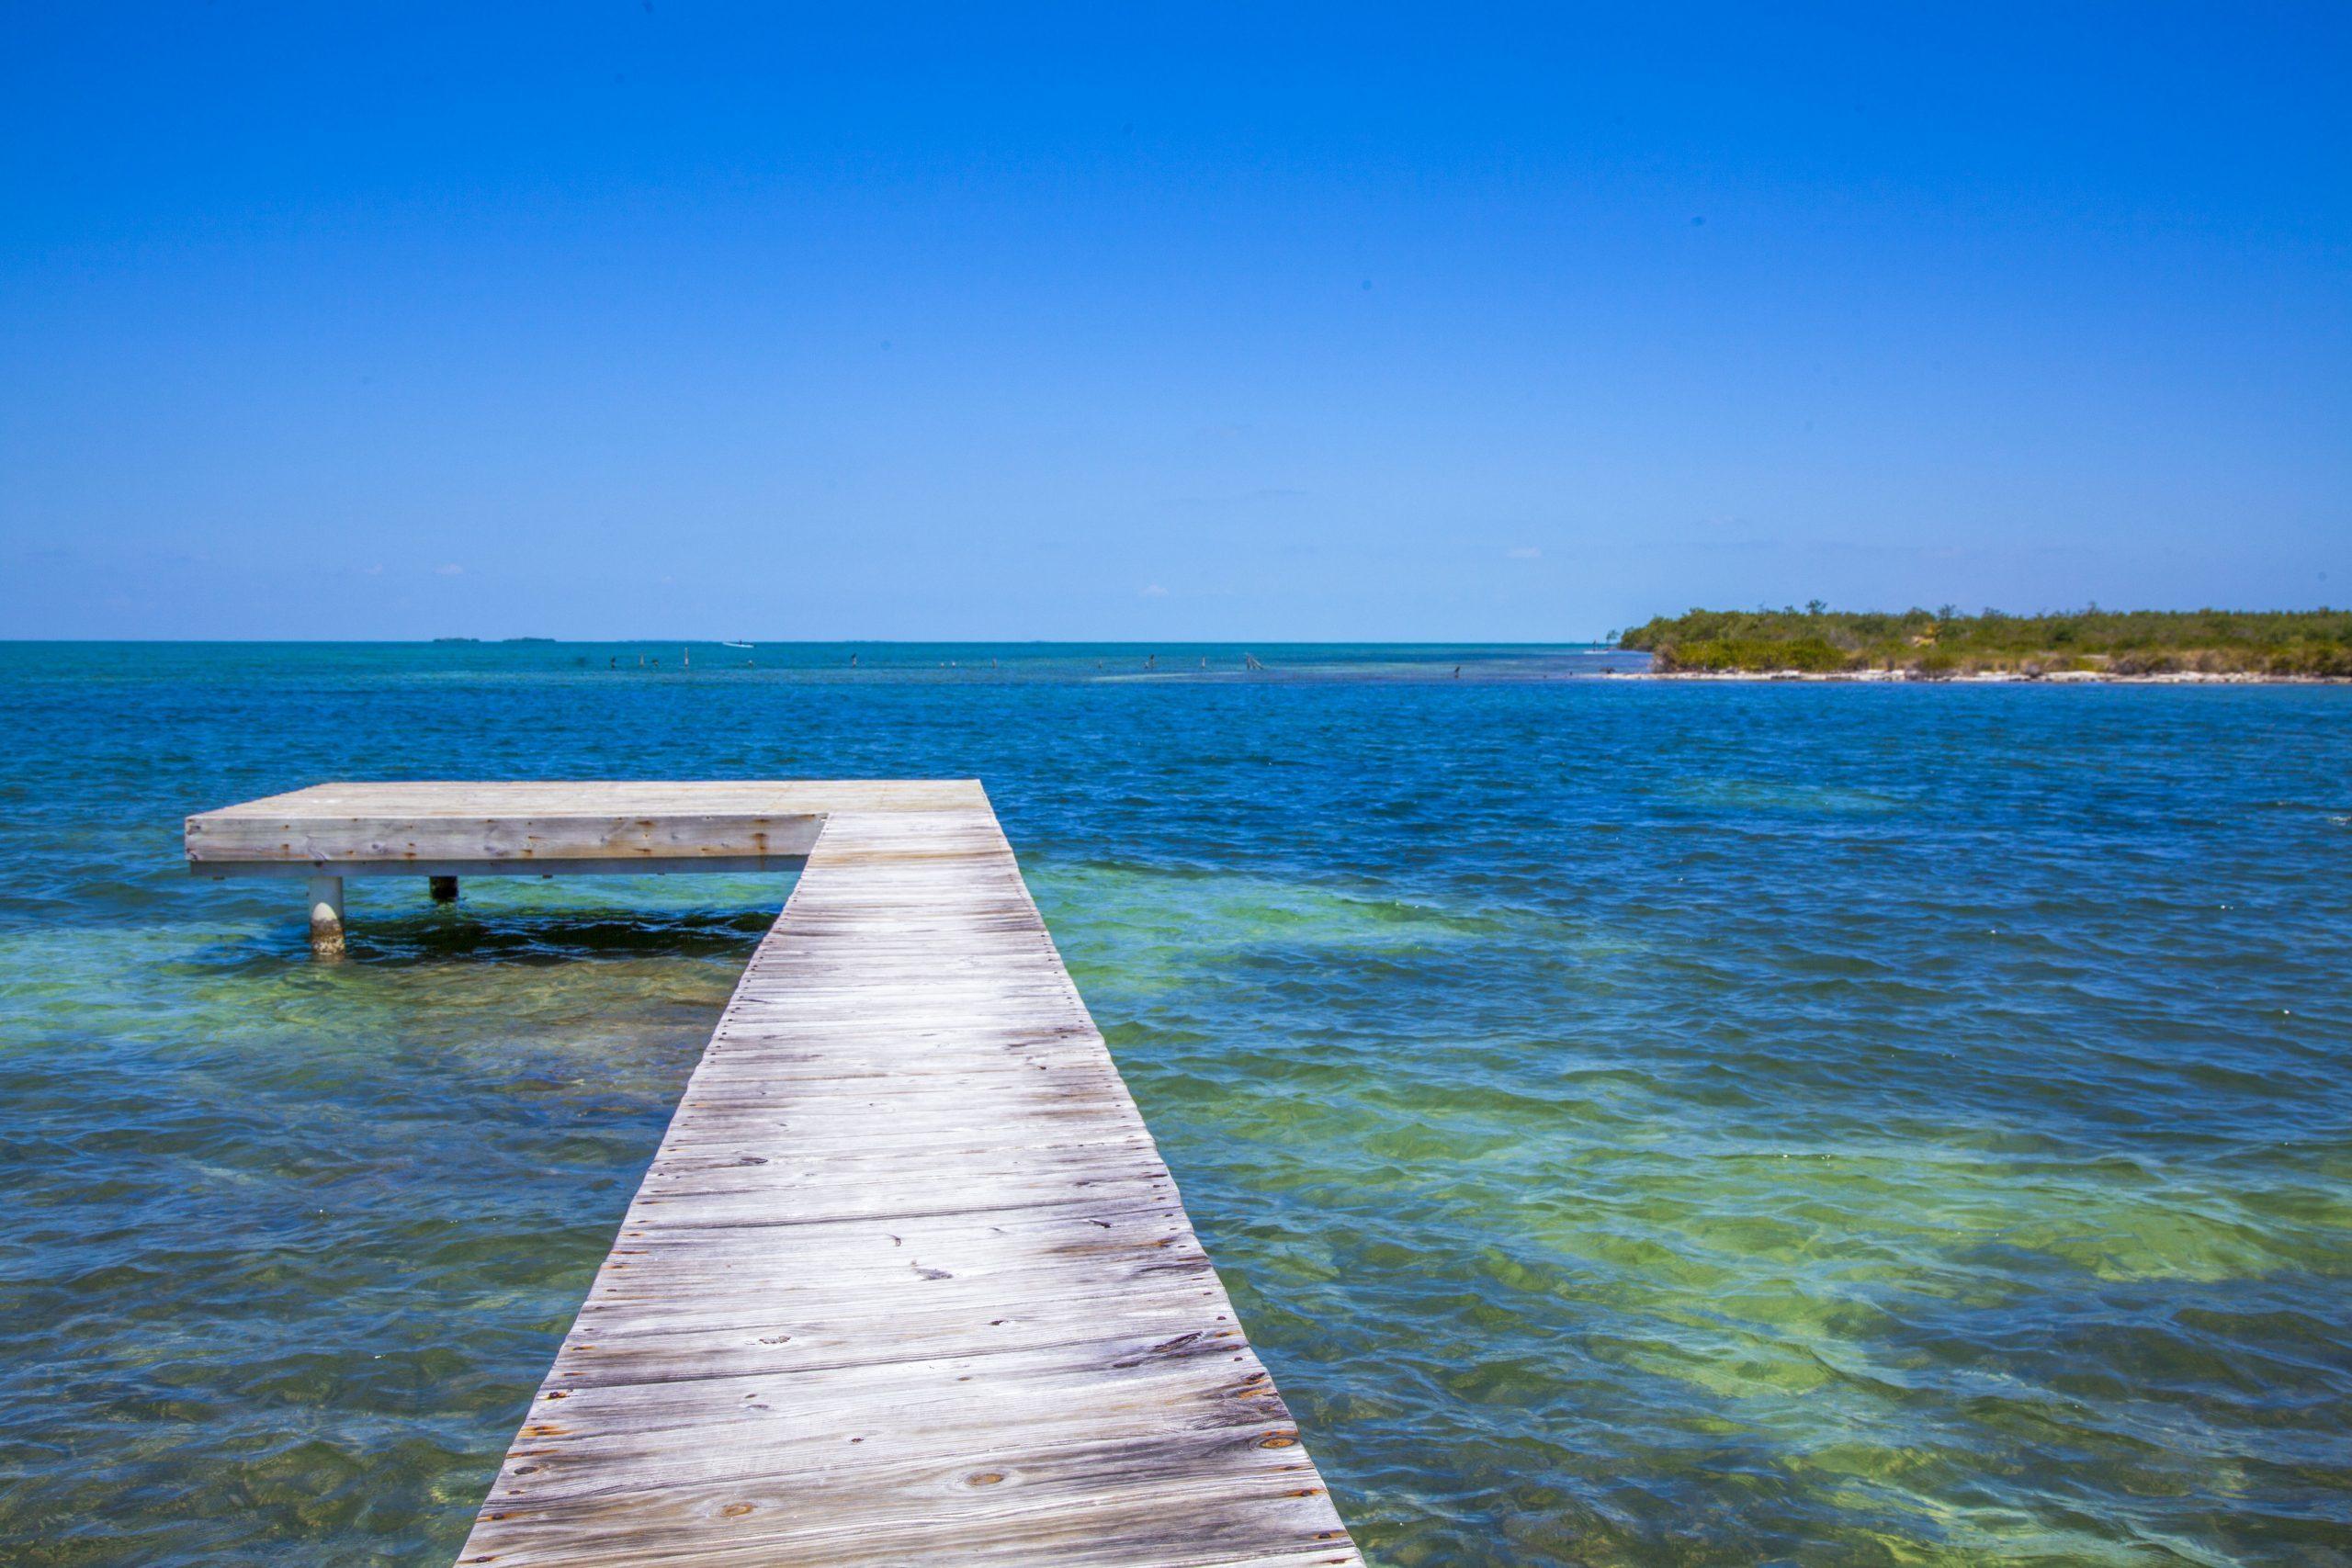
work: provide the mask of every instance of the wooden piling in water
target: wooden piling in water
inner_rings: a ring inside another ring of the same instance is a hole
[[[311,875],[307,881],[308,927],[309,943],[314,955],[323,958],[342,957],[345,951],[344,919],[344,880],[340,875]]]

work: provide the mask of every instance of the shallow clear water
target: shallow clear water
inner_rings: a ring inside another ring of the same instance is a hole
[[[1711,686],[1576,680],[1577,656],[1531,650],[1256,649],[1271,672],[1240,680],[1237,649],[981,648],[727,649],[526,644],[380,648],[0,646],[0,1556],[23,1563],[447,1563],[784,881],[755,878],[471,883],[454,911],[404,882],[352,884],[353,961],[310,964],[289,886],[194,881],[179,866],[183,813],[330,777],[978,775],[986,781],[1056,933],[1359,1540],[1382,1563],[2352,1563],[2352,689]]]

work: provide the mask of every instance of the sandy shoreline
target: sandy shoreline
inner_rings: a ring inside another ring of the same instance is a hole
[[[2278,675],[2247,672],[2177,672],[2131,674],[2077,671],[2033,674],[2012,671],[1992,671],[1931,676],[1903,671],[1624,671],[1595,672],[1589,679],[1616,680],[1757,682],[1783,682],[1949,684],[2044,684],[2352,685],[2352,680],[2333,676]]]

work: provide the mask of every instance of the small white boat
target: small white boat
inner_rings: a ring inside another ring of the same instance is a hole
[[[720,646],[732,649],[751,649],[755,646],[748,642],[733,641],[721,641]]]

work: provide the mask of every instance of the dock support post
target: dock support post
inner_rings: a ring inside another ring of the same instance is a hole
[[[432,900],[437,903],[451,903],[457,901],[458,895],[458,878],[454,875],[434,875],[429,878],[430,894]]]
[[[344,922],[344,880],[341,876],[322,875],[311,877],[308,882],[309,931],[311,947],[314,957],[330,958],[342,956],[345,950]]]

